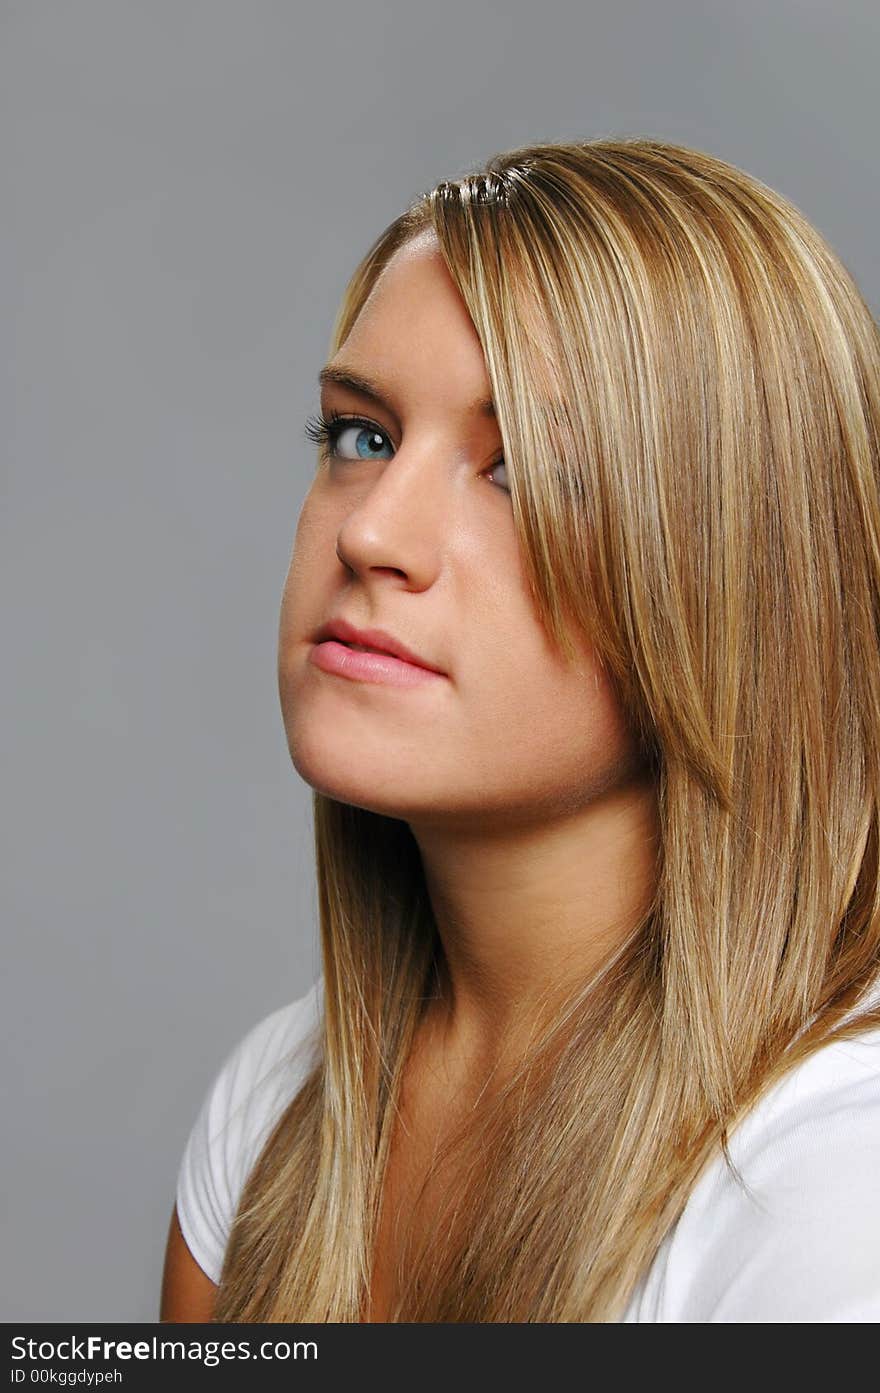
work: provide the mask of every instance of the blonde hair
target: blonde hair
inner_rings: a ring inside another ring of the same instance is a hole
[[[540,617],[565,653],[573,632],[587,633],[643,746],[655,780],[662,838],[655,897],[648,912],[603,968],[552,1016],[520,1069],[455,1139],[463,1160],[428,1244],[408,1257],[394,1319],[416,1321],[604,1321],[618,1318],[709,1159],[727,1148],[729,1131],[771,1083],[825,1042],[880,1023],[880,1009],[853,1014],[880,967],[879,782],[880,767],[880,343],[870,312],[840,260],[794,206],[755,179],[709,155],[655,140],[627,138],[528,146],[493,157],[485,168],[425,193],[379,237],[352,276],[333,330],[332,353],[342,344],[389,257],[419,230],[432,228],[482,344],[497,410],[522,557]],[[325,1004],[318,1064],[275,1128],[247,1182],[225,1256],[216,1320],[357,1322],[366,1311],[384,1171],[404,1063],[441,948],[415,841],[406,823],[314,795]]]

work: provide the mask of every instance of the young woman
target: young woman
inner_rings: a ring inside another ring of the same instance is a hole
[[[354,272],[337,320],[312,436],[322,449],[297,530],[279,626],[279,687],[292,764],[313,788],[323,972],[307,996],[267,1017],[234,1049],[209,1093],[184,1153],[166,1260],[162,1318],[237,1321],[854,1321],[880,1319],[880,836],[880,342],[870,312],[840,261],[794,207],[755,179],[708,155],[650,139],[527,146],[492,159],[485,171],[438,185],[389,226]]]

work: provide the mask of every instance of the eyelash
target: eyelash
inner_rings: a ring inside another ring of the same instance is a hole
[[[322,458],[335,457],[335,451],[338,439],[343,430],[355,426],[374,431],[390,442],[387,432],[370,420],[355,416],[344,416],[333,410],[327,415],[319,414],[308,419],[304,429],[305,436],[319,446]],[[505,463],[503,457],[495,461],[486,472],[489,473]],[[495,485],[506,492],[511,492],[505,485]],[[353,459],[347,463],[356,463]]]

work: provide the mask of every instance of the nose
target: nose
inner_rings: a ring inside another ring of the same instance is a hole
[[[440,568],[444,537],[450,524],[452,511],[451,482],[448,471],[444,470],[436,444],[401,449],[381,467],[345,514],[337,533],[336,554],[344,566],[364,578],[371,574],[391,572],[404,578],[411,589],[425,589],[434,581]]]

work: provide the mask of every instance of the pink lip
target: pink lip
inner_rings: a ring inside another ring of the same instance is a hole
[[[380,629],[360,629],[341,617],[332,619],[322,626],[313,636],[314,641],[319,642],[329,639],[335,639],[348,644],[355,644],[370,650],[385,653],[413,664],[436,671],[440,671],[420,655],[411,650],[393,636]]]
[[[408,687],[443,680],[444,674],[383,652],[368,652],[350,648],[332,637],[313,644],[309,651],[309,661],[323,671],[355,681]]]
[[[360,629],[341,616],[333,618],[321,626],[312,636],[313,643],[321,645],[328,641],[336,641],[337,646],[356,645],[356,650],[346,649],[348,653],[369,650],[368,656],[390,657],[405,665],[427,672],[434,676],[447,676],[444,672],[419,654],[409,648],[394,636],[379,628]],[[367,668],[356,669],[349,662],[343,675],[362,676],[368,681]],[[385,666],[381,671],[390,674],[399,670]],[[387,677],[374,677],[372,680],[393,680]],[[341,671],[338,662],[331,670]],[[374,665],[369,671],[380,671]]]

